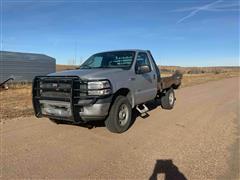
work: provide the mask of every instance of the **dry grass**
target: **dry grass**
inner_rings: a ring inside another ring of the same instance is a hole
[[[80,66],[72,65],[61,65],[57,64],[56,67],[56,71],[72,70],[75,69]]]
[[[10,87],[10,88],[11,89],[7,90],[0,91],[0,107],[1,117],[4,119],[11,119],[11,118],[27,116],[33,115],[32,103],[31,96],[31,85],[27,84],[24,85],[19,85],[14,87],[14,88]],[[218,80],[226,78],[232,78],[230,77],[240,76],[239,70],[238,72],[234,71],[235,72],[228,72],[216,74],[215,73],[193,74],[184,74],[182,82],[182,87],[191,86],[198,84],[204,83],[210,81]],[[163,76],[170,75],[168,72],[167,74],[163,74]]]
[[[182,83],[181,87],[184,87],[191,86],[204,83],[210,81],[221,80],[219,79],[229,78],[233,77],[240,76],[240,72],[224,72],[226,73],[221,73],[217,74],[213,73],[199,74],[184,74],[183,76]]]
[[[225,66],[207,67],[189,67],[171,66],[159,66],[162,72],[167,73],[165,72],[171,73],[177,70],[183,73],[184,74],[197,74],[212,73],[216,73],[216,74],[220,73],[235,72],[239,72],[240,68],[239,66]]]
[[[33,115],[32,103],[31,98],[31,86],[29,85],[21,88],[19,87],[15,89],[12,89],[0,91],[0,106],[1,118],[6,119],[18,117],[28,116]]]

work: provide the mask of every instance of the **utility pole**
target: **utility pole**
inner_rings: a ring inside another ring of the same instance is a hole
[[[74,56],[74,65],[76,65],[77,59],[77,41],[75,41],[75,46],[74,50],[75,48],[74,52],[75,50],[74,54],[75,58]]]

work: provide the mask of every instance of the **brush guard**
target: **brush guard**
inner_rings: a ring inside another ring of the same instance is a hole
[[[92,97],[87,95],[87,81],[82,81],[79,77],[75,76],[38,76],[33,79],[32,94],[32,98],[35,115],[37,118],[43,117],[47,117],[51,119],[55,119],[69,121],[77,123],[83,122],[79,114],[81,112],[82,106],[92,104],[96,102],[96,97]],[[70,110],[71,112],[69,117],[64,117],[57,115],[47,114],[43,114],[42,109],[43,109],[41,101],[58,102],[60,104],[66,104],[66,102],[70,104]],[[88,99],[87,104],[81,103]],[[80,100],[83,100],[80,104],[79,103]],[[91,100],[90,102],[89,104],[89,100]]]

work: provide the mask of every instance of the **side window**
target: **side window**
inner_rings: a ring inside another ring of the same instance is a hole
[[[138,53],[136,61],[135,70],[135,72],[137,72],[139,67],[145,65],[143,66],[148,66],[149,67],[149,71],[148,72],[152,71],[151,70],[151,67],[150,62],[146,53],[139,52],[141,53]]]

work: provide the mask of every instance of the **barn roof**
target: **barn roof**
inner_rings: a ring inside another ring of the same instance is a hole
[[[5,51],[0,51],[0,60],[6,60],[4,61],[9,60],[32,60],[30,61],[39,60],[49,60],[47,61],[51,60],[55,61],[55,59],[51,57],[44,54],[30,53],[17,52]]]

